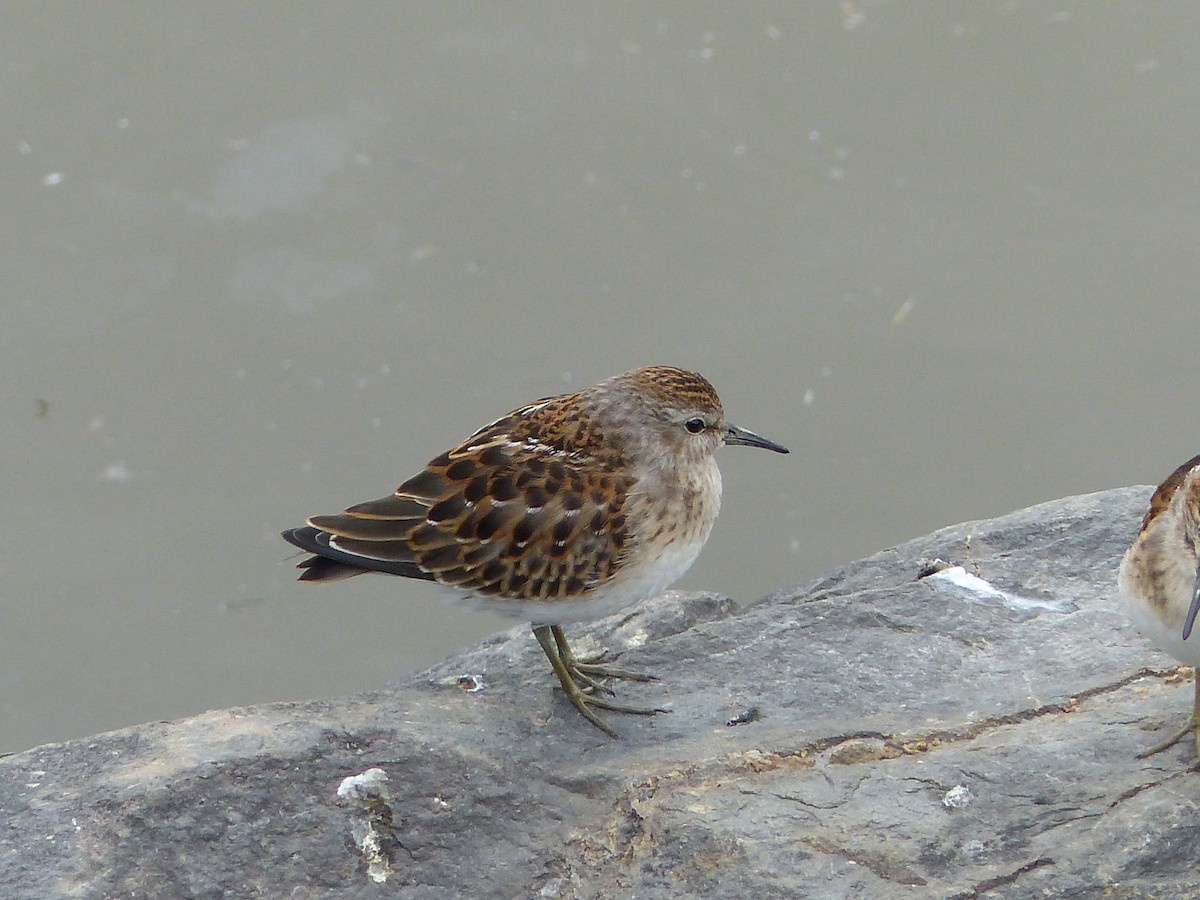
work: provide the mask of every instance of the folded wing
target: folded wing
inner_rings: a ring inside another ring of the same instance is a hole
[[[598,466],[595,458],[580,459],[562,450],[512,438],[502,419],[453,450],[440,456],[387,497],[354,506],[337,515],[311,517],[307,526],[283,532],[284,539],[315,555],[299,564],[305,570],[300,580],[333,580],[372,571],[435,581],[481,594],[533,600],[580,597],[607,581],[621,566],[627,539],[626,503],[632,483],[617,467]]]

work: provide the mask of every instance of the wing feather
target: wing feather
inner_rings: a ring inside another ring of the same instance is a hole
[[[560,425],[575,394],[529,405],[479,430],[459,446],[439,456],[390,495],[350,507],[338,515],[312,516],[307,527],[284,532],[286,540],[317,555],[301,563],[305,580],[331,580],[370,570],[435,581],[478,593],[514,599],[555,599],[582,596],[612,578],[621,566],[628,541],[627,500],[634,483],[617,455],[599,458],[581,449],[594,446],[599,433],[568,417],[568,428],[548,428],[538,420],[553,416]],[[546,433],[567,435],[567,439],[546,443],[542,439]]]

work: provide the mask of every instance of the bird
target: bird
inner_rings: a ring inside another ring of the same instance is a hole
[[[1200,635],[1192,636],[1200,606],[1200,454],[1174,470],[1154,491],[1137,536],[1124,555],[1118,571],[1118,592],[1131,618],[1146,637],[1179,661],[1194,668],[1200,665]],[[1195,694],[1191,718],[1182,730],[1158,744],[1138,754],[1138,758],[1145,758],[1166,749],[1191,735],[1195,736],[1196,752],[1200,757],[1200,680],[1195,680]]]
[[[603,657],[577,658],[564,635],[563,624],[597,619],[662,593],[692,565],[708,538],[720,508],[722,479],[713,455],[723,445],[745,445],[787,454],[787,447],[727,422],[717,391],[702,375],[673,366],[653,365],[618,374],[584,390],[540,399],[505,414],[438,456],[385,497],[351,506],[339,514],[311,516],[305,526],[282,531],[282,538],[310,554],[299,563],[301,581],[325,582],[372,572],[437,582],[480,607],[528,620],[567,698],[585,719],[614,739],[619,733],[593,710],[652,716],[667,709],[617,704],[607,679],[654,681],[656,677],[601,664]]]

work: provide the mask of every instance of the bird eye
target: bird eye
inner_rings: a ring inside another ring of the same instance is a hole
[[[705,427],[705,423],[703,419],[697,417],[687,420],[684,424],[688,432],[692,434],[698,434],[703,431]]]

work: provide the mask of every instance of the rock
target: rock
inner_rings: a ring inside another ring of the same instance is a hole
[[[1134,632],[1115,598],[1115,571],[1152,490],[1139,487],[1059,500],[993,520],[953,526],[837,570],[800,590],[782,591],[742,609],[715,595],[671,592],[623,615],[568,632],[620,651],[622,664],[658,673],[657,684],[617,684],[620,698],[673,710],[655,718],[609,715],[623,737],[613,741],[585,723],[552,687],[553,675],[527,628],[514,628],[387,691],[344,699],[216,711],[177,722],[149,724],[0,758],[0,895],[9,898],[85,897],[225,898],[496,897],[876,897],[1179,896],[1200,891],[1200,789],[1188,741],[1143,762],[1134,755],[1184,721],[1192,704],[1189,679]]]

